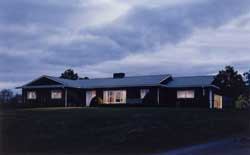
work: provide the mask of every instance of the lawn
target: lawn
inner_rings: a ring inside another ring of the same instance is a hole
[[[56,153],[60,154],[65,153],[69,154],[96,153],[100,154],[109,153],[119,154],[124,153],[138,153],[147,154],[157,153],[171,149],[222,138],[242,133],[248,130],[250,116],[248,112],[232,111],[213,111],[197,109],[169,109],[164,107],[146,108],[128,108],[124,107],[116,108],[106,108],[61,108],[27,109],[0,111],[0,154],[9,153],[32,153],[30,154],[41,153],[52,154]]]

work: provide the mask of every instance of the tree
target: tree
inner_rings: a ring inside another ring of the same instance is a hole
[[[236,103],[236,108],[239,109],[249,109],[250,105],[250,100],[249,96],[244,95],[240,95],[237,99],[235,103]]]
[[[250,70],[247,72],[246,72],[243,74],[246,80],[246,85],[249,86],[250,86]]]
[[[18,94],[17,94],[13,96],[10,102],[12,104],[19,105],[17,104],[22,104],[22,95]]]
[[[244,93],[237,98],[236,103],[236,108],[239,109],[249,109],[250,107],[250,71],[246,72],[242,75],[245,77],[246,81],[245,80],[246,85]]]
[[[78,79],[83,80],[89,80],[89,77],[82,77],[84,78],[81,77]]]
[[[231,66],[226,66],[224,70],[219,71],[218,75],[216,76],[214,81],[213,84],[219,87],[220,87],[222,94],[231,97],[235,101],[238,97],[244,93],[245,88],[245,84],[243,78],[241,74],[238,74],[238,72],[234,70],[235,69]]]
[[[10,103],[10,102],[13,97],[13,92],[9,89],[4,89],[0,91],[0,103],[7,104],[5,103]]]
[[[68,69],[64,71],[65,72],[61,74],[60,78],[68,79],[73,80],[77,80],[78,78],[78,74],[73,72],[75,71],[71,69]]]

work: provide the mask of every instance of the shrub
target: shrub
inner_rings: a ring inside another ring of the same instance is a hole
[[[153,105],[157,104],[157,100],[155,96],[154,96],[152,92],[150,92],[146,94],[142,101],[143,104],[148,105]]]
[[[101,105],[99,104],[103,104],[103,100],[99,97],[96,96],[91,100],[90,105],[91,107]]]
[[[247,97],[243,95],[241,95],[237,98],[236,103],[236,108],[239,109],[249,109],[250,107],[250,99]]]

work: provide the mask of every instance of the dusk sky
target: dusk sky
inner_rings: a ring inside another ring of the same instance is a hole
[[[169,74],[177,76],[190,75],[201,75],[214,74],[228,65],[232,65],[241,72],[248,71],[250,67],[250,0],[0,0],[0,88],[14,88],[43,75],[59,76],[65,69],[72,68],[81,76],[98,77],[109,77],[114,72],[124,72],[128,75]]]

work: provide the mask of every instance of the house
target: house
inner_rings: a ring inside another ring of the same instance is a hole
[[[42,76],[18,88],[22,89],[23,101],[25,104],[29,104],[43,106],[89,106],[92,99],[96,96],[100,97],[103,101],[103,105],[143,105],[142,100],[149,92],[152,98],[156,101],[155,105],[171,107],[184,107],[215,108],[223,109],[223,98],[220,94],[220,88],[214,85],[213,84],[214,76],[200,76],[178,77],[174,77],[169,74],[159,75],[135,76],[128,77],[123,73],[114,73],[112,78],[81,79],[77,80],[71,80],[48,76]]]

